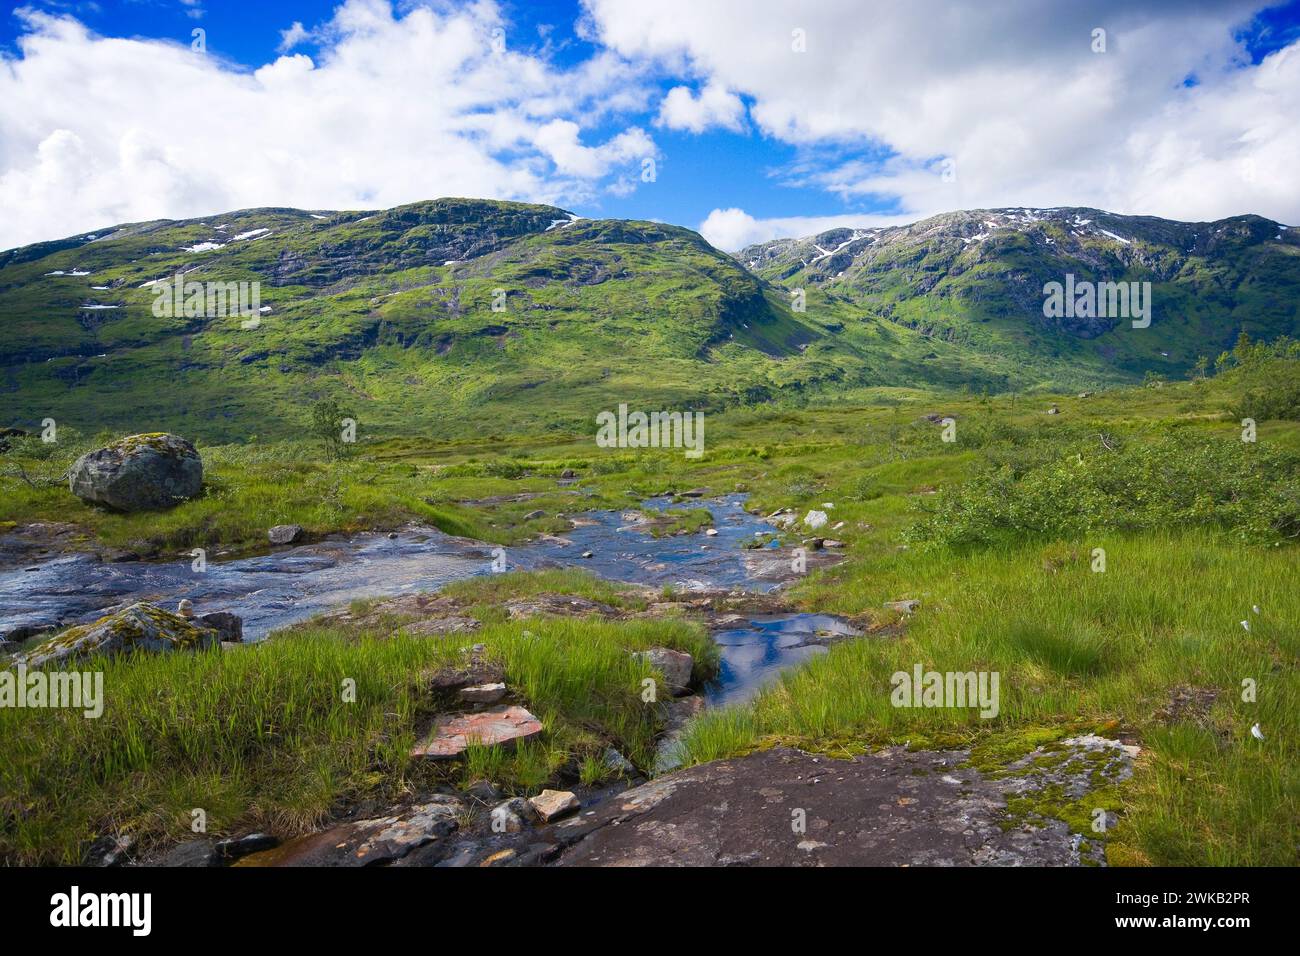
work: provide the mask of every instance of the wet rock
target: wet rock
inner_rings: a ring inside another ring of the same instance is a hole
[[[101,504],[120,511],[133,512],[170,507],[199,493],[202,487],[203,471],[201,459],[191,442],[165,432],[130,436],[80,457],[69,471],[69,488],[75,496],[89,503]]]
[[[589,550],[582,553],[581,557],[585,559],[590,559],[594,557],[594,553]]]
[[[649,664],[663,675],[665,684],[674,695],[680,695],[688,691],[693,667],[693,657],[689,653],[661,647],[657,647],[641,652],[636,652],[633,656],[647,660]]]
[[[529,803],[543,822],[548,822],[580,808],[580,803],[575,794],[569,791],[558,791],[548,789],[529,799]]]
[[[602,765],[610,772],[630,777],[636,773],[636,768],[622,753],[613,747],[608,747],[602,756]]]
[[[19,624],[8,627],[0,626],[0,645],[9,644],[16,648],[17,644],[31,637],[41,634],[56,632],[59,628],[56,623],[39,622]]]
[[[274,545],[287,545],[295,543],[301,539],[303,532],[302,526],[295,524],[275,525],[267,531],[267,535],[269,542]]]
[[[559,477],[562,479],[573,479],[577,477],[577,473],[571,468],[566,468],[561,471]]]
[[[31,668],[53,663],[68,663],[98,654],[109,656],[130,652],[168,652],[176,650],[200,650],[220,643],[220,637],[217,631],[165,611],[151,604],[138,602],[89,624],[73,627],[44,642],[19,659]]]
[[[687,498],[699,498],[704,497],[710,494],[710,489],[705,487],[688,489],[680,493],[680,497]]]
[[[718,530],[714,528],[708,528],[705,532],[706,535],[711,537],[719,534]]]
[[[507,687],[502,681],[463,688],[459,691],[460,698],[466,702],[476,704],[492,704],[501,700],[506,695]]]
[[[683,764],[684,756],[681,740],[687,723],[702,712],[705,708],[705,701],[700,695],[694,695],[663,703],[664,730],[656,748],[653,770],[658,775],[675,769]]]
[[[219,863],[224,864],[232,863],[254,853],[269,850],[279,845],[279,840],[275,836],[260,832],[256,832],[239,837],[222,840],[217,842],[213,848],[214,855]]]
[[[230,612],[211,612],[197,616],[196,621],[202,626],[210,628],[217,632],[221,641],[229,643],[243,643],[243,625],[242,618]]]
[[[175,613],[180,616],[189,619],[194,617],[193,604],[189,599],[182,599],[178,604],[177,608]]]
[[[538,719],[522,707],[510,706],[475,713],[446,715],[437,719],[429,735],[411,750],[411,756],[442,759],[460,756],[472,742],[487,746],[512,744],[539,735],[545,729]]]
[[[171,868],[186,868],[219,866],[221,862],[216,852],[214,843],[209,840],[193,840],[175,846],[153,861],[153,865]]]
[[[351,822],[288,842],[275,849],[252,854],[239,861],[235,866],[318,866],[337,867],[387,865],[402,859],[415,850],[443,840],[458,828],[458,818],[466,809],[460,801],[451,796],[437,795],[423,803],[380,817]]]

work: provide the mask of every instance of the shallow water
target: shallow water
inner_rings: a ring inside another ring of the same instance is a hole
[[[811,613],[752,616],[744,625],[717,632],[713,637],[720,646],[722,660],[718,678],[704,690],[706,701],[712,706],[737,703],[749,699],[784,669],[825,651],[827,647],[814,641],[825,638],[856,636],[859,632],[834,615]]]
[[[719,587],[768,591],[772,583],[758,580],[747,570],[742,542],[773,529],[744,510],[744,494],[671,505],[679,508],[706,507],[714,516],[717,536],[698,534],[655,538],[620,511],[591,511],[578,516],[581,525],[561,537],[504,549],[431,530],[360,534],[277,550],[263,555],[218,562],[210,559],[204,572],[194,572],[191,557],[165,561],[102,562],[95,556],[69,555],[0,573],[0,635],[22,626],[53,624],[67,626],[92,620],[111,610],[142,599],[172,609],[181,598],[190,598],[198,612],[229,611],[242,616],[246,640],[256,640],[275,630],[356,599],[435,590],[449,582],[492,572],[504,563],[506,570],[578,566],[606,578],[655,586],[670,584],[685,590]],[[843,625],[826,615],[786,615],[776,619],[755,618],[752,625],[718,633],[723,649],[723,673],[708,692],[710,702],[725,703],[745,698],[779,670],[823,649],[803,642],[817,630]],[[639,510],[650,512],[671,506],[668,499],[650,499]]]

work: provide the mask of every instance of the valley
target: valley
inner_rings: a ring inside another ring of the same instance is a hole
[[[173,652],[86,656],[105,677],[106,709],[95,721],[64,710],[0,708],[0,858],[12,863],[175,865],[837,865],[1295,865],[1299,640],[1295,542],[1300,533],[1300,351],[1293,284],[1300,247],[1290,231],[1253,216],[1196,225],[1072,209],[972,211],[887,230],[844,230],[722,254],[691,231],[659,223],[579,219],[556,207],[444,199],[375,213],[254,209],[199,220],[134,224],[0,255],[0,343],[7,428],[0,453],[0,631],[13,664],[87,640],[131,641],[122,626],[175,628]],[[68,478],[97,449],[162,447],[161,431],[185,438],[202,464],[202,487],[153,510],[120,509],[73,495]],[[1044,312],[1044,284],[1079,281],[1150,283],[1151,323]],[[154,309],[156,285],[179,274],[187,281],[261,284],[257,318]],[[998,688],[996,706],[895,706],[893,676],[920,671]],[[633,441],[638,411],[665,441]],[[481,725],[511,745],[448,730]]]

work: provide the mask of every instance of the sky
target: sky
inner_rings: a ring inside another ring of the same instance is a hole
[[[694,228],[721,249],[832,228],[902,223],[958,208],[1079,206],[1191,221],[1254,213],[1288,224],[1300,223],[1300,4],[1249,0],[982,0],[965,2],[840,0],[428,0],[29,0],[0,17],[0,248],[75,235],[123,222],[204,216],[254,206],[368,210],[450,195],[552,203],[583,216],[661,220]]]

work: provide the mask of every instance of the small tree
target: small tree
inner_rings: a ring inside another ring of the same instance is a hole
[[[328,458],[338,458],[342,456],[343,450],[342,432],[344,418],[349,417],[336,400],[329,398],[318,401],[313,405],[311,415],[311,434],[321,442],[324,454]]]

